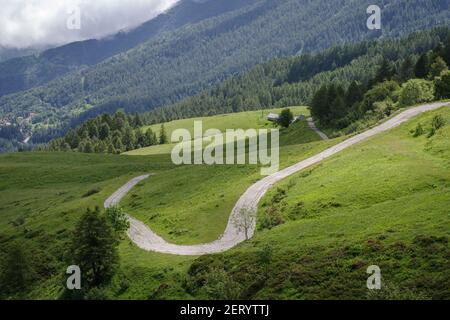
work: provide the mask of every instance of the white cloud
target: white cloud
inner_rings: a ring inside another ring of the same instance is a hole
[[[150,19],[174,5],[179,0],[0,0],[0,46],[16,48],[23,48],[33,46],[59,45],[75,41],[103,37],[114,33],[120,30],[134,27]],[[67,26],[67,21],[71,15],[67,11],[77,5],[81,11],[81,30],[70,30]]]

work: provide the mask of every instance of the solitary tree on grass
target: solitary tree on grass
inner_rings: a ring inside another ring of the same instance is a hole
[[[249,208],[245,207],[244,207],[239,210],[238,214],[234,217],[233,222],[234,227],[240,232],[244,232],[246,241],[247,239],[248,241],[250,237],[250,233],[255,224],[256,215],[255,211]]]
[[[73,237],[69,255],[71,263],[80,267],[81,272],[82,288],[88,290],[92,288],[99,287],[109,282],[114,274],[117,265],[119,261],[117,247],[118,242],[112,228],[108,222],[105,216],[101,214],[98,206],[94,211],[88,209],[77,224]]]
[[[286,128],[288,128],[292,122],[294,117],[293,116],[292,111],[291,113],[290,109],[283,109],[281,113],[278,121],[280,125]]]

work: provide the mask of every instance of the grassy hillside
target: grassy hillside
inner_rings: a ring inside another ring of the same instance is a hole
[[[238,283],[244,297],[267,299],[308,299],[323,298],[327,299],[346,298],[354,299],[377,298],[420,298],[449,299],[450,295],[448,284],[450,280],[449,261],[450,217],[448,211],[450,204],[450,147],[450,112],[449,107],[424,115],[392,131],[373,138],[286,180],[267,194],[261,203],[258,215],[260,227],[266,214],[278,215],[286,222],[270,230],[260,230],[253,240],[225,254],[200,258],[190,269],[189,281],[194,284],[189,289],[200,297],[207,297],[205,287],[197,283],[213,268],[224,269],[229,279]],[[377,294],[370,294],[366,288],[366,270],[369,265],[380,265],[383,278],[383,290]],[[438,114],[445,117],[447,125],[431,138],[424,136],[414,138],[413,133],[419,121],[429,131],[432,118]],[[261,258],[269,246],[273,254],[267,266],[262,265]]]
[[[173,167],[169,154],[136,157],[104,155],[90,155],[75,153],[18,153],[0,155],[0,189],[2,193],[0,200],[0,241],[2,245],[0,251],[0,261],[6,249],[14,243],[22,244],[34,259],[33,267],[36,271],[27,297],[57,297],[60,278],[64,272],[65,248],[75,223],[87,207],[102,206],[105,199],[128,180],[143,173],[152,173],[156,175],[140,184],[123,203],[125,208],[144,221],[148,221],[166,238],[179,243],[197,243],[215,239],[223,232],[230,212],[235,202],[248,185],[261,177],[257,166],[193,166]],[[160,266],[156,261],[161,261],[162,269],[167,269],[169,261],[192,261],[194,258],[178,258],[155,254],[150,255],[129,245],[125,240],[120,249],[124,265],[133,264],[133,270],[142,263],[141,268],[149,265]],[[334,142],[318,142],[281,149],[281,162],[285,166],[322,150]],[[235,117],[224,122],[217,119],[205,119],[205,123],[220,127],[258,123],[259,114],[242,114],[244,122]],[[292,108],[306,114],[306,108]],[[137,275],[133,272],[130,282]],[[310,130],[300,126],[303,132]],[[194,182],[198,188],[192,188]]]
[[[203,129],[204,132],[209,129],[217,129],[224,133],[228,129],[271,129],[276,127],[267,119],[268,114],[272,112],[279,114],[282,109],[271,109],[267,110],[252,111],[220,115],[208,117],[202,117],[178,120],[164,123],[165,130],[169,141],[173,131],[179,129],[185,129],[189,131],[193,139],[193,130],[195,121],[202,121]],[[282,133],[280,142],[283,144],[294,139],[296,144],[315,141],[320,139],[317,135],[304,125],[297,124],[286,131],[286,136]],[[123,154],[130,155],[169,154],[175,145],[170,143],[163,145],[157,145],[127,152]],[[307,107],[288,107],[295,116],[303,115],[304,117],[311,115]],[[149,127],[154,132],[159,134],[161,128],[161,124],[156,124],[142,128],[144,133]]]
[[[181,298],[219,298],[209,274],[217,274],[243,298],[303,299],[314,298],[367,298],[366,267],[372,264],[379,265],[388,288],[381,293],[384,298],[402,295],[409,297],[450,298],[448,287],[450,277],[448,261],[450,233],[448,227],[450,220],[448,213],[450,184],[449,168],[450,110],[446,108],[426,114],[393,130],[355,146],[311,169],[293,176],[274,188],[262,201],[258,215],[260,227],[268,211],[279,216],[284,223],[271,229],[259,229],[255,238],[224,254],[200,257],[182,257],[144,252],[125,239],[120,245],[121,267],[110,288],[111,297],[146,299]],[[25,296],[31,298],[57,298],[65,265],[63,259],[67,242],[75,222],[88,206],[101,205],[108,196],[131,177],[148,172],[156,174],[133,189],[123,203],[128,212],[143,220],[164,237],[178,243],[197,243],[215,238],[222,232],[232,206],[246,186],[260,177],[257,167],[241,166],[194,166],[172,167],[168,154],[137,157],[59,153],[33,153],[0,155],[0,243],[0,260],[5,249],[13,243],[21,243],[33,258],[34,278]],[[283,146],[281,152],[282,165],[286,166],[316,153],[338,140]],[[437,113],[445,117],[447,125],[430,138],[425,135],[415,138],[412,133],[419,122],[429,131],[432,119]]]

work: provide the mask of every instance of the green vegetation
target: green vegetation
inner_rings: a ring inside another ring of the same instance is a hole
[[[314,94],[311,104],[311,112],[314,117],[319,120],[322,126],[341,130],[347,134],[362,128],[365,124],[369,124],[391,114],[398,108],[427,102],[443,98],[448,79],[445,75],[448,71],[447,62],[450,63],[450,40],[445,45],[440,44],[431,51],[423,54],[414,65],[410,57],[393,62],[385,58],[380,63],[374,77],[366,84],[360,84],[354,81],[346,90],[342,85],[334,83],[325,84]],[[423,79],[410,79],[414,76],[423,75]],[[427,62],[436,61],[432,64]],[[395,65],[400,66],[395,69]]]
[[[345,97],[344,101],[349,101],[352,105],[360,100],[362,95],[371,86],[395,75],[395,81],[403,82],[414,77],[414,70],[420,55],[428,60],[435,55],[427,51],[435,49],[448,62],[450,58],[449,47],[439,43],[449,43],[450,33],[448,27],[442,26],[427,32],[414,33],[397,40],[366,41],[358,44],[337,46],[314,55],[306,54],[299,56],[282,59],[276,59],[254,67],[247,72],[227,80],[211,89],[194,96],[185,99],[176,104],[158,109],[147,114],[147,121],[156,122],[221,113],[229,113],[254,109],[310,104],[317,90],[323,85],[328,85],[332,84],[350,91],[351,95]],[[423,78],[428,78],[430,71],[430,65],[425,67]]]
[[[294,119],[294,115],[293,114],[288,108],[282,110],[278,121],[278,124],[285,128],[289,128],[289,127]]]
[[[174,131],[178,129],[185,129],[189,131],[192,137],[194,137],[194,121],[202,121],[203,130],[213,129],[217,129],[224,133],[228,129],[269,129],[274,127],[274,124],[267,120],[268,113],[281,113],[283,109],[266,109],[268,110],[251,111],[204,117],[171,121],[164,124],[166,135],[169,139]],[[310,130],[304,121],[293,124],[293,128],[285,129],[281,129],[280,144],[295,144],[311,142],[319,139],[316,133]],[[141,155],[164,154],[169,154],[176,144],[158,145],[126,152],[127,155]],[[290,111],[296,116],[302,116],[306,117],[310,114],[307,107],[290,107]],[[162,127],[160,123],[142,128],[143,132],[149,130],[155,131]],[[204,142],[204,145],[208,143]]]
[[[36,49],[12,49],[0,47],[0,62],[12,58],[22,56],[22,58],[6,61],[0,64],[0,96],[24,90],[43,85],[56,78],[89,66],[95,65],[113,56],[129,50],[141,44],[156,38],[163,32],[172,32],[188,25],[198,23],[204,20],[236,10],[249,5],[256,0],[218,0],[199,3],[191,0],[183,0],[169,10],[167,14],[163,14],[141,25],[134,29],[98,40],[94,39],[72,43],[38,53]]]
[[[271,59],[318,52],[338,43],[352,43],[379,37],[381,33],[368,30],[364,22],[367,18],[366,9],[371,4],[370,0],[345,0],[338,4],[331,1],[265,0],[252,1],[246,0],[233,1],[236,5],[227,10],[229,0],[221,0],[220,5],[226,9],[216,11],[217,16],[196,21],[189,21],[165,32],[157,32],[156,36],[144,34],[150,40],[133,42],[139,45],[126,52],[126,45],[119,44],[119,54],[109,56],[117,52],[114,47],[93,63],[107,59],[93,66],[79,69],[76,64],[87,65],[93,61],[77,61],[86,56],[93,60],[106,51],[88,49],[89,54],[85,54],[82,45],[73,48],[69,46],[61,53],[56,50],[54,59],[43,59],[42,63],[31,56],[16,69],[6,66],[0,73],[7,78],[0,86],[8,90],[5,84],[22,87],[24,82],[32,85],[41,84],[63,69],[63,73],[75,64],[76,69],[41,86],[0,98],[0,118],[10,119],[35,113],[33,121],[33,131],[41,133],[33,137],[33,142],[45,142],[45,138],[53,137],[53,130],[72,125],[105,112],[113,113],[122,107],[127,113],[142,112],[169,105],[200,92],[238,73]],[[266,107],[307,104],[316,87],[329,80],[332,74],[326,73],[312,80],[313,75],[328,71],[340,74],[347,83],[349,79],[361,80],[373,72],[365,52],[361,53],[362,59],[356,59],[359,55],[348,61],[344,46],[343,60],[336,53],[324,64],[304,64],[308,69],[304,73],[301,65],[292,75],[289,69],[285,75],[283,67],[270,78],[269,91],[264,77],[246,78],[251,82],[261,82],[259,87],[253,84],[235,87],[236,78],[227,82],[230,94],[215,96],[215,88],[211,91],[215,99],[226,99],[228,103],[207,102],[184,111],[182,107],[159,112],[162,117],[152,122],[164,122],[175,119],[211,115],[251,109],[256,110]],[[449,12],[445,2],[433,0],[394,0],[382,6],[384,16],[382,38],[394,37],[418,30],[428,29],[438,23],[446,26],[449,21]],[[437,41],[445,41],[434,36],[427,36],[424,46],[411,43],[404,55],[421,54]],[[396,54],[393,48],[397,43],[386,40],[386,45],[392,48],[371,56],[372,59],[380,59],[382,52],[393,61]],[[265,74],[267,67],[258,67],[259,72]],[[83,44],[96,48],[97,42]],[[240,97],[234,93],[236,88],[243,93]],[[303,58],[306,62],[311,58],[305,54]],[[68,61],[61,68],[61,61]],[[352,59],[358,60],[350,66]],[[286,62],[278,62],[282,67]]]
[[[392,131],[373,138],[288,179],[269,192],[261,202],[258,218],[260,229],[252,240],[226,253],[201,257],[190,266],[184,288],[196,298],[211,298],[210,289],[204,280],[217,270],[226,270],[221,275],[224,286],[230,283],[240,283],[239,298],[254,299],[450,299],[448,284],[450,277],[448,266],[448,255],[450,251],[449,208],[450,176],[448,160],[450,156],[450,110],[445,108],[424,115]],[[366,287],[367,267],[374,264],[380,266],[383,279],[381,292],[369,292]],[[445,119],[446,126],[440,128],[433,137],[413,137],[414,129],[421,122],[427,131],[431,129],[436,116]],[[267,212],[275,212],[282,219],[269,228],[265,228]],[[270,262],[264,266],[261,258],[270,246],[272,254]]]
[[[450,183],[448,172],[449,129],[450,111],[443,109],[422,116],[391,132],[383,134],[338,155],[279,184],[263,199],[258,215],[258,230],[255,238],[226,253],[202,257],[182,257],[146,252],[137,248],[127,239],[122,240],[119,247],[120,265],[109,285],[100,291],[94,291],[88,298],[102,297],[146,299],[235,297],[244,298],[367,298],[365,266],[379,263],[390,292],[383,291],[389,298],[401,294],[409,297],[448,298],[448,269],[445,263],[448,252],[448,194]],[[24,153],[0,156],[1,193],[0,212],[3,218],[0,222],[0,262],[7,264],[8,248],[18,245],[23,248],[24,256],[33,251],[31,279],[27,280],[23,296],[29,298],[55,298],[62,294],[61,276],[66,270],[65,253],[70,246],[70,236],[86,207],[101,206],[107,197],[130,178],[145,173],[156,173],[131,191],[122,204],[125,210],[148,224],[163,237],[176,243],[198,243],[216,238],[222,232],[234,203],[247,186],[260,177],[257,166],[172,166],[168,155],[137,157],[72,153]],[[340,140],[281,146],[281,161],[283,167],[315,154]],[[262,227],[268,210],[280,219],[268,227]],[[414,138],[414,131],[420,122],[426,134]],[[99,192],[83,198],[93,188]],[[427,137],[432,128],[438,128],[433,136]],[[17,298],[16,294],[7,292],[6,297]],[[287,130],[295,130],[296,123]]]
[[[107,219],[109,223],[113,228],[119,238],[123,238],[125,235],[130,226],[127,215],[126,214],[123,209],[119,206],[114,206],[106,209],[105,214]]]
[[[23,245],[25,255],[33,253],[31,266],[33,277],[27,281],[26,297],[54,298],[62,295],[61,277],[68,265],[65,258],[72,231],[86,208],[102,206],[105,199],[128,180],[144,173],[156,174],[137,186],[123,202],[125,212],[131,212],[144,221],[148,221],[168,239],[181,243],[197,243],[215,239],[222,233],[234,203],[247,186],[260,178],[258,166],[172,166],[169,155],[157,155],[142,157],[135,157],[101,154],[87,154],[68,152],[54,152],[44,153],[29,153],[0,155],[1,192],[0,213],[3,219],[0,223],[0,240],[2,244],[0,251],[0,262],[5,261],[10,245]],[[121,265],[108,288],[94,291],[87,298],[119,296],[126,297],[148,297],[153,289],[152,298],[171,295],[165,291],[161,293],[153,287],[161,285],[161,279],[168,274],[175,274],[169,282],[175,286],[180,284],[175,273],[186,269],[189,265],[171,267],[170,261],[174,263],[192,261],[193,258],[175,257],[146,253],[128,244],[129,240],[123,239],[119,248]],[[281,165],[286,166],[326,148],[334,142],[317,142],[282,148]],[[298,128],[291,126],[291,143],[295,142],[294,129],[299,134],[298,141],[319,138],[303,125]],[[217,119],[205,119],[205,123],[218,123]],[[18,298],[17,293],[11,292],[5,297]],[[304,108],[292,108],[304,113],[308,111]],[[245,119],[253,118],[257,122],[259,113]],[[178,297],[183,293],[178,292],[172,297]],[[238,181],[236,185],[228,182]],[[303,138],[302,133],[309,135]],[[200,187],[191,188],[194,184]],[[135,287],[140,282],[141,286]]]
[[[100,209],[97,207],[93,211],[88,208],[86,212],[77,224],[73,233],[70,245],[67,254],[67,259],[68,265],[77,265],[82,271],[82,287],[80,291],[67,291],[63,297],[98,299],[102,288],[109,284],[117,268],[119,261],[117,246],[118,242],[114,230],[104,215],[100,213]]]
[[[436,92],[436,96],[441,99],[449,99],[450,97],[450,71],[444,71],[440,76],[436,78],[435,82]]]
[[[141,128],[143,124],[140,116],[137,114],[133,117],[127,116],[122,112],[118,112],[112,116],[108,114],[104,114],[93,119],[87,121],[74,130],[70,130],[64,137],[53,140],[49,143],[47,149],[51,151],[74,151],[88,153],[102,153],[119,154],[126,151],[154,145],[157,143],[157,138],[155,133],[149,128],[143,132]],[[160,134],[159,142],[164,145],[166,138],[163,129]]]
[[[419,104],[425,102],[429,102],[435,100],[435,95],[434,97],[435,90],[433,82],[421,79],[412,79],[407,82],[403,84],[400,93],[399,102],[401,106],[406,106]]]

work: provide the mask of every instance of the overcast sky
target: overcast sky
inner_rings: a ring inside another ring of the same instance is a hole
[[[59,45],[79,40],[94,38],[100,38],[114,33],[120,30],[134,27],[166,10],[175,4],[179,0],[0,0],[0,46],[18,48],[37,46]],[[67,28],[67,20],[72,27],[76,21],[73,10],[80,7],[81,17],[81,28],[77,30]]]

